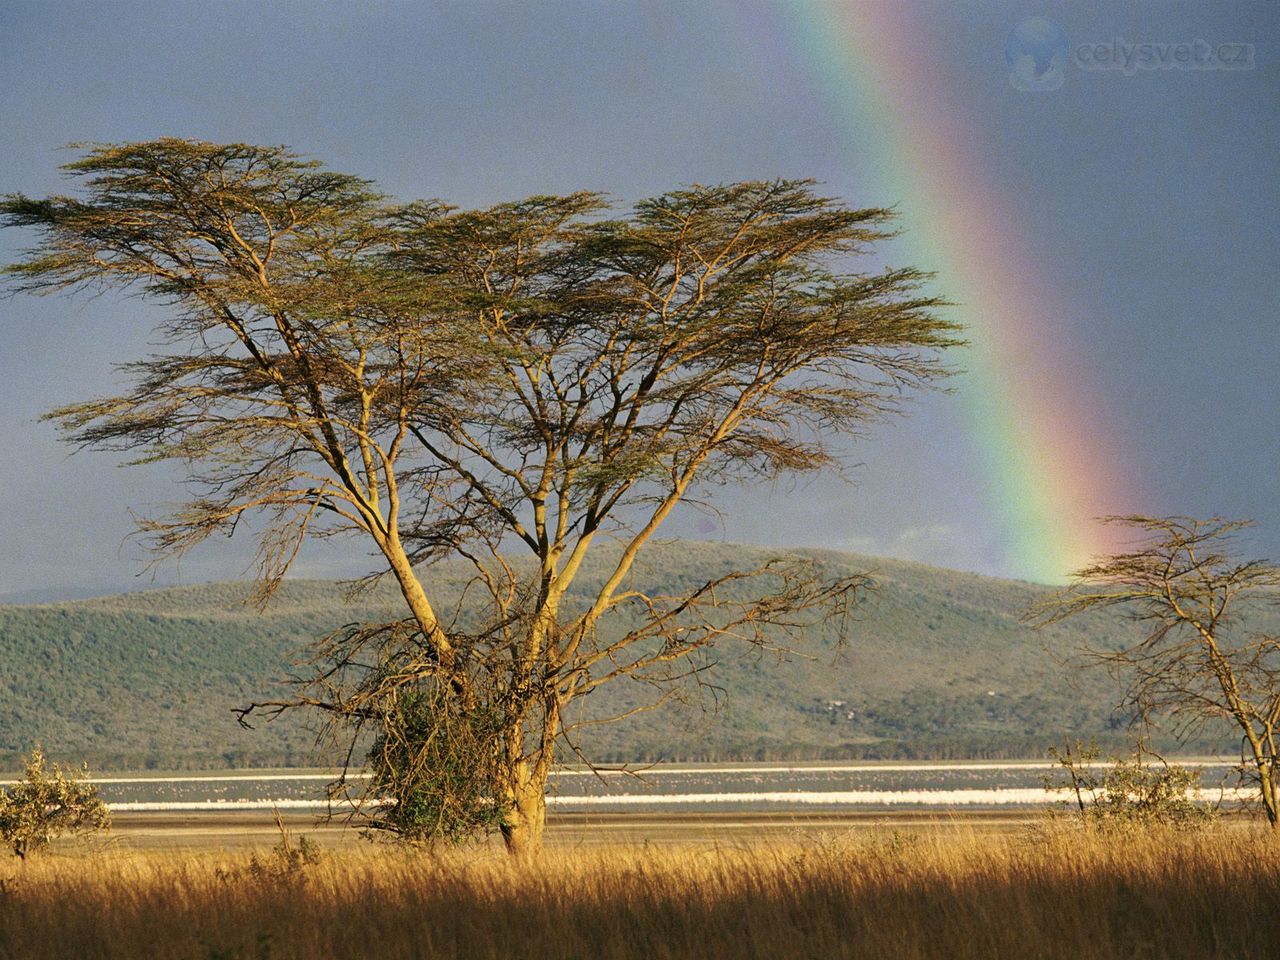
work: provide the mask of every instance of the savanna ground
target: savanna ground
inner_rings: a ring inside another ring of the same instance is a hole
[[[937,823],[922,819],[915,824],[808,822],[806,830],[746,824],[732,833],[663,843],[585,843],[589,830],[564,826],[540,860],[514,864],[494,845],[424,855],[388,847],[326,842],[303,850],[295,833],[290,856],[265,836],[257,850],[146,847],[131,841],[126,827],[115,841],[56,845],[46,856],[0,866],[0,958],[348,958],[646,958],[1073,958],[1273,958],[1280,954],[1280,841],[1250,823],[1232,821],[1190,832],[1089,832],[1070,825]]]

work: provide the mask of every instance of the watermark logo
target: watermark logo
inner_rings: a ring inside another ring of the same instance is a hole
[[[1005,55],[1009,70],[1010,83],[1017,89],[1025,91],[1045,91],[1058,89],[1063,85],[1066,65],[1070,52],[1066,34],[1058,24],[1045,18],[1033,17],[1022,20],[1011,31],[1006,41]]]
[[[1255,47],[1247,43],[1213,43],[1200,39],[1187,42],[1135,41],[1120,38],[1070,45],[1062,28],[1047,18],[1031,17],[1021,21],[1010,31],[1004,47],[1011,85],[1021,91],[1050,91],[1062,87],[1069,66],[1088,71],[1115,71],[1131,76],[1140,71],[1178,70],[1187,71],[1248,70],[1255,67]]]
[[[1180,43],[1158,42],[1136,42],[1115,38],[1104,42],[1080,44],[1073,52],[1073,59],[1081,70],[1116,70],[1131,76],[1141,70],[1247,70],[1254,68],[1254,45],[1244,43],[1224,43],[1212,44],[1201,39]]]

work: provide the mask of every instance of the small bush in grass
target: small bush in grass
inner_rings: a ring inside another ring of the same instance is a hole
[[[99,797],[97,786],[87,782],[88,770],[84,766],[73,775],[63,771],[56,763],[47,768],[44,753],[36,747],[25,761],[24,776],[8,790],[0,789],[0,838],[20,858],[25,859],[27,854],[45,848],[55,837],[65,834],[106,830],[109,826],[109,810]]]
[[[1065,784],[1051,776],[1044,777],[1045,789],[1068,791],[1074,795],[1075,814],[1088,825],[1105,828],[1144,827],[1170,827],[1184,829],[1205,825],[1217,816],[1216,806],[1198,802],[1194,797],[1200,782],[1200,773],[1160,759],[1156,765],[1148,761],[1149,752],[1140,741],[1131,757],[1114,759],[1097,770],[1099,751],[1095,740],[1087,745],[1078,742],[1065,744],[1062,750],[1051,749],[1050,754],[1066,777]]]
[[[245,867],[217,868],[215,874],[223,883],[232,883],[247,879],[266,885],[276,884],[305,883],[307,868],[316,866],[323,860],[323,855],[319,845],[305,835],[295,843],[292,833],[285,828],[280,812],[276,808],[274,817],[280,839],[268,854],[260,856],[257,852],[253,853]]]

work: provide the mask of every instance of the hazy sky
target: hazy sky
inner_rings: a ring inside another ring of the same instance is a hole
[[[854,205],[910,204],[867,176],[856,144],[837,124],[803,49],[774,34],[789,15],[785,3],[480,0],[452,2],[6,1],[0,5],[1,192],[58,191],[66,143],[175,136],[288,145],[342,170],[371,178],[399,198],[439,197],[461,206],[590,187],[629,201],[686,183],[811,176]],[[935,99],[963,122],[959,150],[981,169],[1017,238],[1025,284],[1046,289],[1056,354],[1110,435],[1120,496],[1108,511],[1252,516],[1260,523],[1251,550],[1280,556],[1280,409],[1273,373],[1280,346],[1277,268],[1280,257],[1280,2],[1185,3],[892,1],[911,56],[912,94]],[[0,300],[0,595],[53,596],[137,588],[144,555],[127,539],[132,518],[180,495],[166,473],[118,466],[109,454],[70,454],[39,416],[53,406],[110,390],[113,366],[146,351],[152,314],[137,302],[105,298]],[[834,480],[719,493],[722,524],[685,512],[669,532],[737,541],[844,548],[1008,576],[1024,575],[993,519],[991,486],[974,448],[978,431],[964,394],[979,387],[971,375],[957,378],[953,394],[924,397],[906,418],[849,451],[853,486]],[[1073,58],[1080,43],[1129,42],[1251,44],[1252,69],[1086,70]],[[1071,42],[1060,89],[1015,90],[1005,52],[1009,32],[1027,16],[1051,19]],[[249,541],[211,544],[156,574],[162,582],[240,576],[253,556]],[[298,572],[326,576],[360,569],[354,541],[308,554]],[[28,237],[0,233],[0,255],[10,261]],[[927,172],[930,156],[901,157]]]

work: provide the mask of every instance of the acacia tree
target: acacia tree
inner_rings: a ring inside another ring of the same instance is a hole
[[[1090,650],[1090,657],[1112,670],[1126,685],[1123,706],[1131,707],[1139,719],[1161,714],[1171,717],[1178,735],[1185,735],[1211,722],[1225,721],[1240,731],[1242,773],[1256,785],[1264,814],[1273,829],[1280,829],[1280,785],[1276,769],[1277,727],[1280,723],[1280,638],[1247,632],[1244,617],[1277,598],[1273,590],[1280,585],[1280,568],[1258,560],[1241,561],[1230,552],[1233,535],[1250,525],[1246,520],[1130,517],[1107,517],[1107,522],[1129,525],[1143,537],[1132,550],[1103,558],[1076,573],[1072,586],[1045,599],[1030,610],[1029,618],[1047,624],[1097,608],[1117,607],[1148,628],[1142,640],[1115,650]]]
[[[24,775],[7,790],[0,787],[0,841],[9,846],[15,856],[25,860],[29,854],[42,850],[60,835],[109,830],[111,812],[99,797],[97,786],[88,781],[88,769],[66,770],[55,763],[48,769],[43,751],[37,747],[24,760]]]
[[[841,272],[887,233],[889,211],[848,209],[795,180],[677,189],[616,216],[599,194],[544,196],[465,212],[434,201],[397,205],[359,178],[331,172],[284,149],[172,140],[93,147],[65,168],[83,187],[78,197],[8,197],[0,207],[5,224],[37,230],[41,245],[7,271],[15,289],[124,288],[169,308],[160,329],[172,350],[129,364],[130,390],[52,412],[76,444],[182,465],[192,494],[176,513],[142,522],[154,550],[174,554],[252,517],[259,553],[259,597],[266,602],[309,535],[356,534],[377,548],[374,575],[393,576],[406,605],[403,619],[350,626],[320,642],[315,676],[293,704],[318,708],[355,743],[372,730],[372,790],[384,799],[377,825],[402,833],[445,833],[496,822],[514,852],[538,846],[544,819],[544,790],[572,701],[611,681],[635,677],[658,685],[700,673],[717,641],[777,642],[857,597],[865,577],[823,582],[809,565],[785,560],[707,580],[676,596],[647,595],[632,579],[634,561],[675,507],[700,485],[837,468],[837,444],[897,411],[904,396],[943,375],[938,352],[957,342],[915,268]],[[444,614],[433,563],[461,557],[475,572],[462,601]],[[604,553],[608,574],[574,607],[565,599],[589,552]]]

